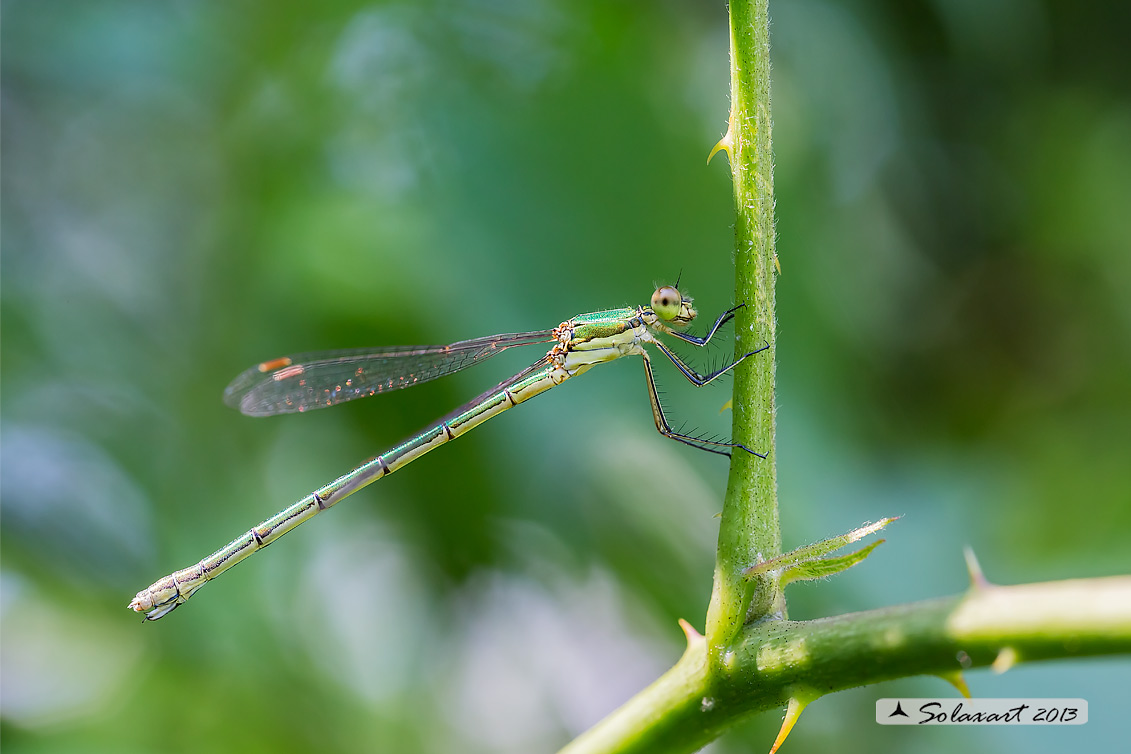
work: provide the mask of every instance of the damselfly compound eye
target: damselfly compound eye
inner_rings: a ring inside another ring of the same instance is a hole
[[[683,300],[682,296],[678,290],[670,285],[656,289],[651,299],[651,306],[656,315],[666,321],[670,321],[677,317],[681,311]]]

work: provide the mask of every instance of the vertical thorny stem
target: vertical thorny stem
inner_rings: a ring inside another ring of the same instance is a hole
[[[731,39],[731,110],[729,130],[724,140],[732,168],[736,215],[736,302],[746,304],[736,318],[736,354],[751,352],[769,342],[770,348],[739,367],[735,378],[733,432],[734,440],[767,455],[766,460],[740,452],[733,456],[720,527],[713,594],[707,616],[706,631],[711,662],[717,672],[725,673],[726,655],[735,636],[745,622],[785,612],[776,576],[769,575],[749,580],[743,574],[744,568],[781,552],[776,492],[774,380],[775,372],[775,252],[770,99],[770,74],[767,0],[732,0],[730,7]]]
[[[723,141],[731,160],[736,210],[736,301],[747,304],[736,317],[736,354],[748,353],[768,342],[771,348],[737,367],[734,394],[734,440],[769,456],[765,460],[740,452],[734,453],[720,528],[714,588],[707,616],[705,638],[684,622],[687,646],[680,660],[666,673],[565,748],[561,754],[644,754],[693,752],[751,713],[799,703],[818,694],[915,674],[954,675],[962,655],[978,667],[997,662],[1004,647],[1025,660],[1127,652],[1131,643],[1131,577],[1001,587],[976,579],[966,594],[806,622],[762,619],[785,615],[777,575],[749,580],[743,573],[752,564],[781,553],[776,495],[774,390],[775,344],[774,284],[775,276],[767,0],[731,0],[732,109],[730,127]],[[877,643],[873,637],[896,637]]]

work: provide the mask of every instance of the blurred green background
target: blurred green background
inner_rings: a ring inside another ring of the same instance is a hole
[[[527,351],[416,390],[309,415],[249,420],[221,405],[222,387],[247,365],[291,351],[434,342],[550,326],[578,312],[646,302],[655,284],[681,277],[706,317],[731,306],[732,201],[725,159],[703,160],[725,128],[729,84],[724,3],[483,0],[379,3],[9,2],[3,3],[2,88],[2,742],[6,752],[553,751],[668,668],[682,650],[677,617],[703,627],[726,463],[657,436],[638,364],[616,364],[552,392],[366,490],[226,576],[162,622],[146,626],[124,607],[137,589],[199,557],[536,358]],[[1125,3],[782,1],[772,3],[779,252],[779,467],[784,544],[793,547],[887,515],[904,515],[869,562],[838,579],[790,591],[791,615],[804,619],[958,592],[966,585],[960,548],[972,544],[991,580],[1010,583],[1131,571],[1131,252],[1131,114],[1125,45],[1131,16]],[[813,705],[786,745],[788,751],[1110,751],[1126,741],[1126,660],[1103,659],[969,674],[975,695],[1087,697],[1092,721],[1081,729],[880,729],[871,721],[877,696],[951,694],[941,680],[913,679],[836,695]],[[726,433],[728,388],[697,391],[659,364],[671,413],[691,426]],[[765,713],[713,744],[712,752],[767,751],[781,717]],[[706,360],[727,358],[728,338]]]

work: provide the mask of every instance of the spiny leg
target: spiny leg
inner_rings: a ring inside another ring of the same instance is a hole
[[[739,309],[743,308],[746,304],[741,304],[722,313],[717,319],[706,336],[700,337],[670,329],[664,328],[665,332],[684,341],[697,346],[705,346],[711,339],[720,326],[728,322],[734,318],[734,313]]]
[[[747,353],[728,365],[706,375],[701,375],[689,366],[676,354],[665,345],[657,339],[650,341],[659,348],[677,367],[688,380],[698,387],[708,384],[721,375],[729,371],[746,359],[770,347],[768,341],[763,347]]]
[[[758,453],[739,443],[713,441],[694,437],[675,432],[668,423],[660,401],[648,354],[642,351],[646,377],[652,409],[656,426],[661,435],[699,449],[729,457],[731,453],[717,448],[739,448],[764,459],[765,455]]]

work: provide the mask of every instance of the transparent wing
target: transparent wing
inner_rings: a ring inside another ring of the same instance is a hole
[[[374,349],[355,349],[298,354],[267,361],[250,368],[238,376],[225,390],[224,400],[226,404],[249,416],[266,416],[307,411],[414,385],[447,375],[481,362],[511,347],[553,341],[552,331],[542,331],[498,335],[464,341],[444,346],[409,346]]]

